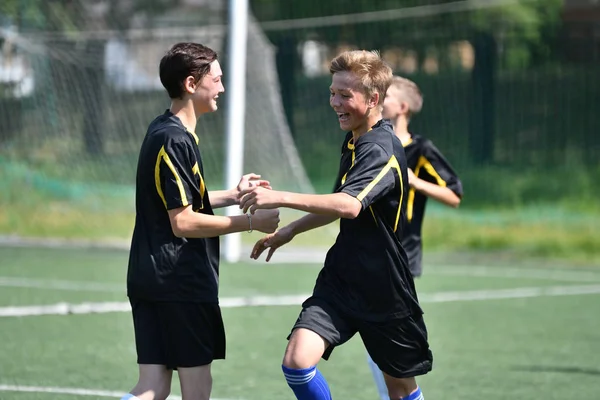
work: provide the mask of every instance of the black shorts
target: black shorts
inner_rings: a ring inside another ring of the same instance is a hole
[[[308,329],[318,334],[330,344],[322,357],[327,360],[336,346],[341,345],[353,337],[355,333],[359,333],[370,356],[383,372],[397,378],[407,378],[425,374],[432,370],[433,357],[428,345],[426,328],[421,315],[387,320],[383,322],[364,321],[351,316],[344,312],[332,302],[322,298],[311,297],[303,303],[303,308],[292,330],[299,328]]]
[[[143,300],[130,299],[133,317],[138,364],[153,364],[164,365],[170,369],[201,366],[210,364],[214,359],[224,359],[226,346],[224,326],[219,305],[210,303],[166,302],[151,302]]]

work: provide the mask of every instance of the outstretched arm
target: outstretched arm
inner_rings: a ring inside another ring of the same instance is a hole
[[[195,212],[193,211],[192,206],[187,206],[169,210],[168,213],[173,233],[176,237],[195,238],[204,238],[213,237],[236,232],[241,232],[246,231],[252,228],[265,233],[274,232],[277,228],[279,221],[279,210],[263,210],[250,217],[245,215],[233,216],[225,216],[211,215]]]
[[[237,191],[234,189],[227,190],[219,190],[209,191],[209,196],[212,208],[214,209],[231,206],[237,204],[238,200],[237,199]]]
[[[296,235],[328,224],[338,219],[337,217],[319,214],[308,214],[297,220],[292,222],[274,233],[268,235],[256,242],[256,243],[251,253],[250,257],[257,260],[267,247],[269,250],[265,261],[269,262],[273,254],[278,248],[291,241]]]
[[[260,179],[262,176],[252,173],[242,176],[242,177],[236,188],[225,190],[210,191],[209,194],[211,205],[213,209],[231,206],[234,205],[239,204],[239,196],[240,191],[250,188],[260,187],[271,188],[269,181]]]
[[[345,218],[352,219],[357,217],[362,209],[362,204],[358,199],[345,193],[321,194],[321,195],[276,191],[259,187],[257,188],[250,188],[240,192],[240,207],[245,212],[249,211],[253,213],[258,209],[266,209],[283,207],[290,208],[314,214],[318,214],[331,217],[335,219],[340,218]]]
[[[285,228],[290,229],[294,236],[307,231],[321,227],[336,221],[338,217],[328,215],[318,214],[308,214],[292,222],[284,227]]]

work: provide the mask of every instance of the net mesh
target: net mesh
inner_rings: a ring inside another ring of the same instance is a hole
[[[4,44],[0,57],[3,72],[0,96],[0,159],[4,190],[1,198],[6,210],[12,207],[38,206],[42,198],[44,206],[61,210],[53,223],[50,216],[30,216],[24,224],[45,235],[70,236],[91,232],[98,237],[129,237],[132,218],[135,172],[139,148],[149,122],[169,107],[170,101],[158,78],[158,63],[165,51],[174,43],[188,41],[202,43],[216,50],[226,71],[226,24],[184,28],[156,27],[150,29],[134,29],[124,32],[98,31],[83,32],[73,38],[57,33],[22,33],[4,28],[0,37]],[[284,190],[307,192],[313,191],[294,144],[281,103],[273,48],[252,18],[249,23],[244,158],[244,171],[259,173],[275,187]],[[223,189],[226,158],[225,143],[226,91],[219,99],[220,111],[200,117],[197,128],[208,187],[212,189]],[[28,228],[10,221],[7,210],[4,219],[5,229],[27,235]],[[71,223],[69,231],[63,231],[61,221],[70,217],[81,219],[80,227]],[[81,218],[91,212],[95,218]],[[114,222],[123,218],[130,223]]]

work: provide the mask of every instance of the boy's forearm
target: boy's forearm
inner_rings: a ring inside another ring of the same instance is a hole
[[[231,189],[229,190],[220,190],[210,191],[209,194],[210,202],[213,209],[221,208],[230,206],[238,204],[237,192]]]
[[[433,183],[426,181],[422,179],[417,179],[414,184],[413,188],[424,195],[444,204],[454,208],[458,207],[461,201],[460,197],[455,194],[450,188],[439,186]]]
[[[214,237],[230,233],[246,231],[250,229],[248,217],[244,215],[227,217],[226,216],[210,215],[192,212],[185,211],[175,214],[171,217],[171,223],[174,234],[179,237],[192,238],[203,238]]]
[[[304,194],[288,192],[283,192],[279,206],[331,217],[333,221],[338,218],[354,218],[359,214],[362,209],[362,204],[355,198],[345,193],[337,193],[321,195],[309,194]]]
[[[324,226],[335,221],[339,219],[338,217],[328,215],[318,214],[308,214],[299,219],[292,222],[285,227],[285,228],[290,230],[293,234],[295,236],[301,233]]]

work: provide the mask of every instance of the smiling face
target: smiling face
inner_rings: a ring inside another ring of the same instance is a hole
[[[216,60],[210,64],[210,71],[202,78],[198,84],[195,84],[193,77],[189,76],[186,85],[186,90],[191,96],[194,105],[195,111],[197,115],[215,111],[218,109],[217,100],[219,94],[224,92],[224,87],[222,81],[222,71],[219,62]]]
[[[371,112],[377,104],[378,97],[377,93],[369,97],[363,92],[363,86],[360,80],[352,72],[346,71],[341,71],[332,74],[332,83],[330,87],[330,105],[338,115],[338,119],[341,129],[345,131],[351,131],[360,134],[368,131],[371,125],[370,116]]]

